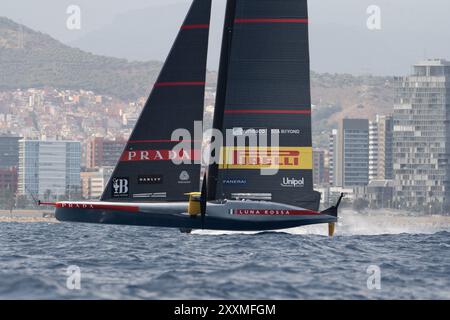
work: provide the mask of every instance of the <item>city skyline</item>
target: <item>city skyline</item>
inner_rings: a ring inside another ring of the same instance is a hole
[[[96,168],[114,166],[145,102],[145,96],[135,99],[120,99],[116,97],[87,90],[64,90],[53,87],[44,88],[32,88],[17,90],[6,90],[0,93],[0,132],[15,134],[24,138],[43,141],[75,140],[81,142],[80,155],[80,167],[90,170]],[[349,115],[345,114],[349,105],[336,103],[344,112],[340,114],[331,114],[334,118],[334,123],[325,118],[326,125],[322,126],[321,132],[316,131],[314,146],[314,179],[316,186],[322,186],[328,182],[334,187],[349,188],[367,187],[371,184],[380,188],[382,181],[394,179],[394,162],[398,159],[393,159],[393,137],[397,127],[393,126],[396,109],[391,100],[381,102],[389,105],[383,112],[371,113],[370,116],[360,117],[357,112],[366,108],[362,103],[356,106],[356,111]],[[205,117],[211,121],[215,101],[215,88],[211,86],[206,88]],[[3,185],[11,185],[10,181],[16,174],[20,179],[22,172],[17,168],[17,172],[11,171],[2,172]],[[322,104],[322,97],[319,92],[316,98],[320,105],[313,105],[314,110],[323,111],[328,107],[326,102]],[[393,87],[398,95],[398,78],[386,79],[385,87]],[[104,179],[105,175],[101,174],[86,179]],[[330,135],[328,141],[324,138],[337,127],[336,133]],[[415,73],[420,63],[416,63],[411,68]],[[425,61],[439,61],[434,58]],[[400,177],[395,177],[396,181],[401,181]],[[92,194],[90,191],[82,194]],[[21,194],[25,194],[22,187]],[[399,191],[395,193],[398,198]]]
[[[394,163],[400,160],[398,154],[399,136],[397,132],[405,132],[407,125],[397,123],[404,117],[398,112],[403,112],[408,104],[410,91],[398,92],[396,100],[392,104],[392,114],[376,115],[373,119],[343,118],[338,127],[330,132],[330,140],[326,145],[314,146],[314,183],[317,188],[329,187],[337,187],[352,193],[355,200],[359,197],[370,199],[370,203],[390,206],[403,201],[396,184],[397,193],[393,193],[394,187],[389,181],[401,181],[397,175],[400,167]],[[99,122],[100,126],[95,131],[90,130],[80,141],[79,166],[84,172],[78,174],[80,196],[91,198],[98,197],[121,153],[142,105],[144,101],[129,103],[126,107],[132,109],[114,109],[114,100],[106,96],[101,96],[89,91],[62,91],[30,89],[26,92],[16,91],[24,105],[31,110],[44,110],[52,115],[60,114],[50,107],[62,103],[75,114],[86,108],[97,108],[101,105],[107,113],[107,117]],[[2,159],[3,169],[0,173],[0,188],[17,188],[19,195],[27,195],[24,185],[24,164],[11,165],[11,156],[22,154],[19,158],[23,160],[24,150],[22,145],[28,141],[40,141],[45,144],[63,143],[64,136],[59,128],[54,135],[43,132],[21,131],[16,138],[6,126],[8,134],[1,136],[0,150],[3,154]],[[400,81],[415,81],[419,75],[421,80],[431,77],[429,81],[436,81],[437,77],[445,77],[446,73],[437,68],[450,65],[444,60],[429,59],[414,64],[414,74],[397,80],[399,90],[404,86]],[[43,196],[48,190],[32,190],[32,194]],[[3,123],[13,122],[14,118],[3,114]],[[446,98],[445,92],[441,99],[433,99],[429,102],[439,101],[445,106]],[[112,132],[104,131],[100,133],[104,125],[113,126],[108,129],[115,128]],[[210,101],[205,104],[213,105],[214,92],[210,92]],[[116,118],[116,124],[112,125],[110,115]],[[88,122],[84,126],[87,130],[94,122]],[[13,150],[14,143],[21,146],[18,150]],[[57,189],[55,195],[63,195]],[[443,202],[443,198],[434,201]],[[381,193],[385,199],[380,200]],[[10,182],[18,179],[18,183]]]

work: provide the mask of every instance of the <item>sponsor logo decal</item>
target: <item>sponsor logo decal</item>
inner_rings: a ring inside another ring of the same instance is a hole
[[[234,136],[253,135],[266,135],[268,132],[268,130],[264,128],[248,128],[236,127],[232,129],[233,133]]]
[[[297,169],[312,170],[312,147],[224,147],[221,154],[220,169],[267,169],[275,167],[279,169]]]
[[[278,134],[289,135],[300,135],[301,133],[300,129],[271,129],[271,134]]]
[[[57,209],[58,208],[73,209],[85,209],[106,210],[120,211],[131,212],[138,212],[140,207],[136,206],[124,205],[116,205],[88,203],[72,203],[62,202],[56,204]]]
[[[294,178],[290,178],[284,177],[281,184],[282,187],[288,187],[295,188],[304,187],[305,182],[304,179],[305,178],[298,179]]]
[[[129,179],[127,178],[121,177],[119,178],[113,178],[112,181],[112,194],[113,198],[116,198],[129,197]]]
[[[163,175],[145,175],[143,176],[139,176],[138,179],[138,184],[153,185],[158,184],[162,184],[163,182]]]
[[[298,129],[278,129],[256,128],[251,128],[233,127],[232,130],[234,136],[253,135],[268,135],[269,133],[273,135],[275,134],[282,135],[300,135],[302,130]]]
[[[251,215],[274,216],[280,216],[301,215],[313,215],[320,214],[319,212],[308,210],[294,210],[274,209],[231,209],[230,212],[231,215]]]
[[[86,209],[95,209],[94,205],[92,204],[74,203],[62,203],[58,206],[57,204],[57,207],[64,208],[69,208]]]
[[[191,183],[189,173],[186,171],[182,171],[180,174],[178,183],[181,184],[187,184]]]
[[[134,150],[130,151],[126,151],[122,154],[121,159],[122,162],[137,161],[162,161],[185,160],[199,160],[201,154],[200,150],[176,150],[178,151],[170,150]]]
[[[167,196],[166,192],[157,192],[155,193],[147,193],[133,194],[133,198],[166,198]]]
[[[247,180],[245,179],[223,179],[223,184],[228,185],[242,185],[247,184]]]

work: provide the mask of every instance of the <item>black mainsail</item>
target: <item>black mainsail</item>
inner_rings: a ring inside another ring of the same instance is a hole
[[[312,169],[313,164],[312,155],[310,77],[307,0],[228,0],[224,31],[214,123],[214,127],[224,133],[229,129],[236,137],[248,133],[279,134],[279,148],[243,147],[224,147],[221,153],[224,163],[211,165],[209,170],[208,187],[209,200],[259,197],[276,202],[299,206],[312,210],[318,210],[320,194],[313,190]],[[272,163],[276,162],[280,167],[275,175],[261,175],[260,169],[264,167],[267,153]]]
[[[194,137],[194,121],[202,121],[203,116],[204,96],[209,30],[211,10],[211,0],[194,0],[166,61],[127,144],[125,149],[102,196],[101,201],[151,202],[156,201],[182,201],[187,199],[185,193],[199,190],[200,162],[195,160],[200,156],[201,138]],[[173,131],[179,128],[186,129],[190,134],[193,140],[189,141],[172,137]],[[189,148],[172,151],[181,141],[191,143]],[[191,163],[175,164],[173,159]]]

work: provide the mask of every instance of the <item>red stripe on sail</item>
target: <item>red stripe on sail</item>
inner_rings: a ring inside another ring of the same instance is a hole
[[[209,27],[209,25],[207,24],[193,24],[191,25],[184,25],[180,28],[183,30],[198,29],[208,29]]]
[[[239,18],[234,21],[237,24],[261,23],[296,23],[307,24],[309,23],[309,19],[289,18],[262,18],[244,19],[246,18],[239,19]]]
[[[207,83],[203,82],[197,82],[191,81],[193,82],[163,82],[155,83],[154,87],[166,87],[183,86],[203,86]]]
[[[229,109],[224,111],[226,115],[227,114],[311,114],[311,110],[275,110],[277,109],[269,110],[264,110],[258,109],[260,110],[250,109]]]

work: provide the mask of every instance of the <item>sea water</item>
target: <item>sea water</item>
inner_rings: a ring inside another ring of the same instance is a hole
[[[355,214],[344,214],[338,225],[335,238],[326,236],[327,226],[323,225],[292,229],[285,232],[237,233],[206,231],[196,231],[192,234],[182,234],[178,230],[158,228],[38,222],[34,223],[0,222],[0,299],[252,299],[450,299],[450,223],[443,217],[412,217],[396,216],[386,214],[367,216]]]

